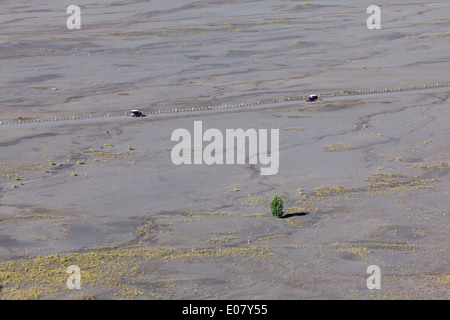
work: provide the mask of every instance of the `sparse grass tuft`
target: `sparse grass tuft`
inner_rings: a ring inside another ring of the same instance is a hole
[[[301,127],[286,127],[288,128],[284,128],[283,130],[288,131],[292,131],[299,132],[303,131],[303,128]]]
[[[201,261],[231,257],[238,259],[251,259],[266,260],[273,255],[271,249],[265,246],[251,246],[243,248],[179,249],[167,248],[125,248],[117,249],[113,247],[95,248],[84,253],[74,253],[62,256],[56,254],[44,256],[39,256],[28,259],[14,260],[0,263],[2,284],[1,299],[12,300],[43,299],[58,299],[67,295],[67,266],[76,265],[82,269],[82,288],[86,290],[93,288],[102,288],[114,291],[114,296],[119,299],[135,299],[139,297],[168,298],[172,295],[176,279],[158,279],[149,284],[144,291],[129,288],[135,285],[134,279],[138,279],[142,274],[142,266],[146,263],[171,260],[176,261]],[[218,239],[218,241],[226,241],[228,237]],[[156,295],[154,290],[158,290]]]
[[[352,149],[352,144],[348,142],[336,142],[338,143],[329,144],[325,144],[324,146],[327,151],[345,151],[350,149],[351,147]]]
[[[323,186],[319,187],[314,190],[314,194],[318,196],[329,196],[331,195],[349,191],[351,191],[354,189],[352,188],[344,188],[339,185],[335,187],[331,187]]]
[[[222,237],[217,237],[209,239],[208,242],[215,244],[224,243],[231,241],[231,240],[237,238],[234,236],[226,236]]]

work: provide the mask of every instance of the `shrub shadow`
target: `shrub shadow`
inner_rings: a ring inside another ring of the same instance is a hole
[[[309,214],[309,212],[294,212],[296,213],[291,213],[283,215],[279,218],[284,219],[296,216],[304,216]]]

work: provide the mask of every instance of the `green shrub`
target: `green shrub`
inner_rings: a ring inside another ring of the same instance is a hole
[[[281,217],[283,214],[283,202],[282,198],[278,195],[275,195],[272,199],[270,203],[270,207],[272,215],[274,216]]]

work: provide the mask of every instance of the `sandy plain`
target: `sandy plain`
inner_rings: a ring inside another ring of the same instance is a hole
[[[296,99],[306,94],[431,86],[437,83],[448,83],[450,9],[445,1],[382,1],[382,30],[367,30],[366,2],[311,1],[309,6],[300,1],[144,1],[78,2],[82,10],[82,30],[66,30],[68,1],[60,1],[56,7],[44,1],[22,3],[6,0],[1,9],[4,30],[0,40],[0,122],[23,121],[28,123],[0,125],[0,298],[11,299],[449,299],[449,176],[450,168],[448,87],[330,97],[310,104]],[[260,176],[260,165],[174,165],[171,160],[171,134],[177,127],[192,130],[194,120],[202,120],[205,128],[280,129],[280,170],[275,176]],[[246,107],[152,115],[143,118],[117,117],[41,122],[36,120],[122,113],[136,107],[146,112],[248,103],[274,99],[278,103]],[[68,290],[66,268],[78,264],[82,273],[82,290]],[[369,290],[366,285],[369,265],[379,265],[382,276],[382,290]],[[285,199],[285,216],[281,219],[270,216],[268,203],[275,193]]]

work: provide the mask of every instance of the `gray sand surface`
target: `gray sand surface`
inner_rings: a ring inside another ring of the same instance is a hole
[[[103,2],[77,1],[82,10],[82,30],[67,30],[65,10],[71,1],[21,3],[5,0],[0,10],[2,33],[0,37],[0,207],[0,299],[448,299],[450,280],[449,257],[450,87],[432,85],[449,83],[450,11],[447,1],[382,1],[382,30],[367,30],[365,1],[312,1],[308,7],[301,1],[119,1]],[[180,127],[192,131],[195,120],[202,120],[205,129],[280,129],[280,169],[275,176],[260,176],[261,165],[173,165],[171,133]],[[42,122],[31,121],[125,113],[135,108],[148,112],[253,103],[275,99],[276,103],[244,107],[164,114],[135,118],[128,116]],[[311,104],[297,98],[305,94],[421,87],[425,89],[325,97]],[[65,269],[71,265],[79,265],[82,273],[82,290],[67,290]],[[381,267],[382,289],[370,291],[366,285],[369,265]],[[272,217],[268,204],[275,193],[284,199],[284,218]],[[20,120],[29,123],[3,124]]]

